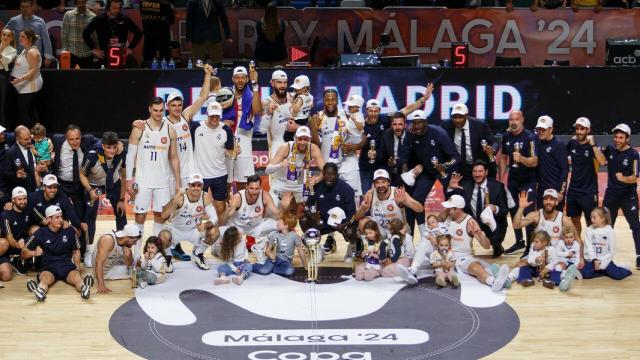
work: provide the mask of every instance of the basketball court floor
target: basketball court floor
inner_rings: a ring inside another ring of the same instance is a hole
[[[176,262],[176,270],[166,283],[133,291],[129,281],[110,281],[107,286],[114,291],[108,295],[92,294],[90,301],[83,301],[71,286],[59,282],[52,287],[45,303],[38,303],[24,285],[28,277],[16,276],[0,292],[0,358],[5,359],[229,359],[457,359],[640,359],[640,277],[635,270],[633,276],[619,282],[606,278],[577,281],[568,293],[537,286],[525,289],[516,283],[510,291],[494,295],[473,279],[464,279],[459,289],[437,289],[426,272],[417,287],[408,288],[392,279],[378,279],[370,283],[344,279],[352,270],[342,262],[346,245],[339,239],[339,250],[325,259],[319,272],[321,283],[314,285],[304,283],[305,272],[300,268],[292,278],[253,275],[242,285],[213,286],[215,267],[206,272],[196,269],[193,264]],[[616,226],[617,244],[616,263],[635,265],[633,241],[627,224],[621,216]],[[106,217],[98,221],[98,235],[109,230],[114,222]],[[516,255],[501,257],[497,262],[514,265]],[[513,233],[509,231],[504,248],[513,244]],[[148,221],[145,233],[152,232]],[[211,257],[211,265],[219,261]]]

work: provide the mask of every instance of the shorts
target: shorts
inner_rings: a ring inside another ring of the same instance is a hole
[[[51,264],[44,266],[40,269],[39,274],[45,271],[49,272],[53,274],[56,281],[66,281],[67,278],[70,272],[77,270],[76,266],[71,262],[66,262],[60,263]]]
[[[213,200],[220,201],[226,201],[228,193],[227,192],[227,179],[228,175],[224,175],[214,178],[204,179],[204,184],[203,191],[208,192],[210,188]]]
[[[463,255],[456,258],[456,270],[463,273],[470,274],[468,269],[471,264],[475,262],[479,262],[490,274],[490,264],[483,260],[478,258],[476,258],[470,255]]]
[[[339,173],[339,178],[343,180],[354,190],[355,194],[355,196],[362,196],[362,189],[359,171],[357,170],[356,170],[344,173]]]
[[[294,196],[297,203],[301,203],[305,200],[303,194],[303,185],[299,185],[295,192],[290,189],[286,189],[283,185],[282,187],[280,182],[274,179],[271,183],[269,193],[273,200],[275,205],[278,206],[281,199],[284,193],[288,192],[292,192]]]
[[[169,187],[172,198],[175,194],[175,190],[176,182],[174,177],[173,174],[172,174],[170,178],[170,183]],[[183,188],[183,189],[188,187],[188,177],[181,177],[180,187]]]
[[[0,255],[0,264],[7,263],[5,262],[10,262],[10,258],[13,256],[19,256],[21,252],[21,250],[10,246],[9,248],[4,254]]]
[[[123,265],[114,265],[109,268],[103,269],[104,279],[107,280],[115,280],[128,279],[130,276],[129,269],[126,265],[122,264]]]
[[[143,214],[151,210],[155,212],[161,212],[163,207],[171,200],[171,192],[169,188],[148,188],[140,187],[134,201],[135,202],[134,209],[134,213],[139,214]],[[152,200],[153,198],[153,206],[151,209]]]
[[[238,157],[235,161],[230,159],[226,159],[226,166],[228,170],[230,175],[227,180],[228,183],[232,183],[233,181],[240,182],[246,182],[248,176],[255,175],[255,171],[252,157]]]
[[[582,215],[584,213],[586,218],[590,218],[591,212],[598,204],[598,195],[588,196],[568,196],[572,194],[567,194],[566,201],[567,207],[566,211],[566,215],[572,218]]]
[[[200,237],[200,232],[195,227],[190,230],[184,229],[180,229],[170,225],[165,228],[170,231],[172,235],[172,247],[180,243],[180,241],[187,241],[193,244],[198,244]]]
[[[269,218],[264,218],[259,224],[254,227],[250,229],[243,229],[242,227],[236,226],[244,235],[252,236],[257,238],[260,237],[265,236],[271,232],[277,230],[277,220]],[[226,230],[232,226],[236,225],[229,224],[231,225],[220,226],[219,231],[220,231],[220,235],[219,239],[222,239]]]

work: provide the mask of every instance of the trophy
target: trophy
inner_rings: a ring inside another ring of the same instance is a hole
[[[314,186],[309,183],[310,179],[312,178],[313,174],[311,170],[307,170],[306,173],[306,177],[305,182],[307,185],[309,191],[309,195],[313,196],[315,195]]]
[[[307,282],[318,282],[318,255],[319,241],[313,240],[307,240],[306,244],[309,252],[309,259],[307,273]]]
[[[434,155],[431,159],[431,162],[437,170],[437,166],[440,165],[438,158],[435,156]],[[447,175],[446,171],[442,170],[443,171],[439,171],[439,173],[442,179],[443,179],[447,178],[448,174]]]
[[[198,227],[202,224],[202,218],[200,217],[196,217],[194,220],[197,228]],[[199,231],[200,235],[199,239],[201,243],[206,239],[206,235],[205,232]]]
[[[232,151],[231,152],[231,160],[235,160],[237,159],[238,151],[240,147],[240,140],[238,136],[234,136],[234,146]]]
[[[136,260],[134,257],[133,259],[130,271],[131,279],[131,288],[136,288],[138,287],[137,278],[137,273]]]
[[[484,202],[485,206],[489,204],[490,204],[490,200],[488,186],[484,187],[484,198],[485,196]]]
[[[14,163],[16,170],[22,170],[25,168],[23,168],[21,160],[18,158],[17,157],[14,161]]]
[[[515,142],[513,145],[513,149],[514,153],[520,153],[521,149],[520,143],[519,142]],[[514,162],[512,165],[512,167],[517,168],[519,167],[518,162],[514,161]]]
[[[255,71],[256,67],[255,61],[251,60],[250,60],[248,64],[250,73],[251,71]]]
[[[133,183],[132,186],[132,190],[137,194],[139,187],[137,183]],[[130,197],[128,201],[128,204],[133,205],[135,204],[135,197]]]
[[[91,191],[89,191],[89,200],[87,203],[87,204],[89,207],[93,207],[95,203],[95,200],[92,199],[90,195],[91,195]],[[95,188],[94,190],[97,197],[100,197],[103,193],[101,188]]]
[[[369,144],[370,150],[371,150],[375,151],[376,143],[377,142],[373,139],[372,138],[369,142]],[[375,158],[373,159],[369,158],[371,159],[368,160],[369,164],[374,164],[375,162]]]
[[[483,139],[481,140],[481,144],[484,150],[485,149],[489,146],[487,140]],[[490,162],[495,162],[495,156],[492,152],[492,154],[488,155]]]
[[[196,59],[196,63],[195,66],[199,68],[204,68],[204,64],[202,60],[198,59],[197,61]]]

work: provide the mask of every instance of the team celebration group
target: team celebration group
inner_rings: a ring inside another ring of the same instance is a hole
[[[215,285],[242,284],[251,274],[293,276],[296,249],[303,267],[308,267],[309,280],[317,281],[319,261],[337,249],[337,238],[348,242],[344,257],[356,280],[371,281],[381,276],[416,285],[421,269],[433,270],[437,287],[459,286],[458,273],[468,274],[497,292],[516,282],[528,288],[539,280],[544,287],[567,291],[575,280],[606,276],[619,281],[632,274],[628,264],[615,264],[616,238],[613,226],[621,209],[633,234],[636,254],[640,254],[640,228],[637,190],[638,154],[630,144],[631,130],[624,122],[613,128],[611,145],[595,144],[589,119],[581,117],[574,122],[575,134],[566,144],[555,136],[553,118],[540,115],[534,130],[525,129],[522,111],[511,111],[507,130],[499,142],[486,122],[471,117],[464,103],[453,105],[450,119],[437,126],[428,123],[423,107],[434,89],[428,83],[424,96],[397,112],[381,115],[378,100],[352,95],[340,107],[335,89],[325,89],[319,112],[310,91],[310,79],[303,74],[290,81],[285,70],[272,71],[270,96],[261,100],[256,68],[235,67],[230,87],[223,87],[211,66],[203,65],[204,79],[200,95],[187,107],[180,92],[150,101],[148,119],[134,121],[127,145],[109,130],[98,139],[70,124],[64,134],[49,138],[43,125],[19,126],[11,133],[0,127],[0,191],[5,209],[0,215],[0,281],[10,281],[15,274],[27,276],[30,269],[37,270],[36,279],[29,279],[26,286],[39,302],[46,300],[48,288],[57,281],[69,282],[87,300],[95,284],[99,293],[110,293],[109,280],[128,279],[141,288],[162,282],[174,272],[173,261],[190,261],[202,271],[210,270],[206,251],[220,260],[211,278]],[[268,135],[269,161],[263,178],[255,174],[252,144],[254,131]],[[494,255],[524,253],[513,266],[493,264],[474,256],[474,241]],[[95,237],[98,205],[112,206],[117,230]],[[443,212],[430,215],[426,200],[438,180],[444,192]],[[606,166],[608,178],[602,206],[598,204],[598,166]],[[511,216],[516,243],[506,250],[502,246]],[[143,237],[147,213],[153,212],[152,235]],[[133,206],[134,224],[127,224],[127,203]],[[207,118],[201,122],[191,121],[205,106]],[[191,242],[192,253],[185,253],[180,244]],[[582,230],[582,215],[588,227]]]

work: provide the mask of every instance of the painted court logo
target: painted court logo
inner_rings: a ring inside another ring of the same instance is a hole
[[[301,281],[307,276],[299,268],[291,280],[274,274],[266,276],[253,275],[240,286],[233,285],[211,286],[215,271],[200,271],[187,262],[175,263],[175,272],[162,284],[136,290],[136,297],[120,307],[110,318],[110,331],[115,340],[127,349],[144,358],[157,359],[265,360],[416,359],[447,359],[478,358],[493,353],[508,343],[518,331],[519,321],[513,309],[504,302],[504,293],[492,293],[488,287],[468,285],[478,281],[460,273],[461,287],[457,289],[437,289],[428,273],[416,287],[409,287],[390,278],[380,278],[368,283],[342,279],[340,275],[350,274],[351,268],[319,268],[320,284],[308,284]]]

